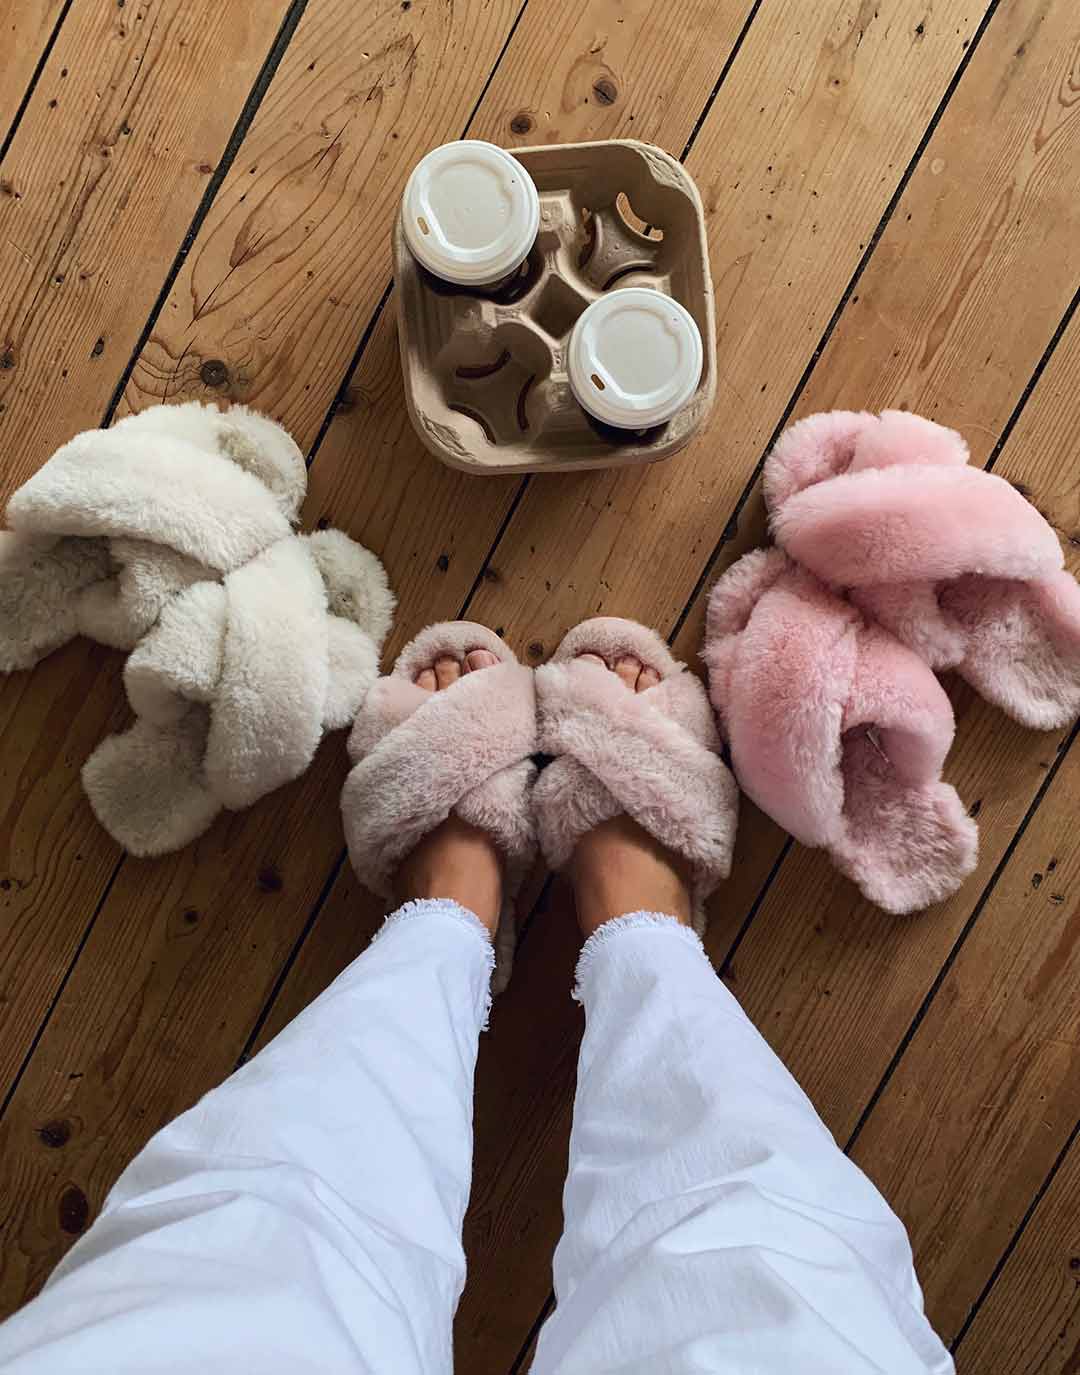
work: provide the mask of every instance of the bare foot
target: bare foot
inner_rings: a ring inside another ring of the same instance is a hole
[[[498,923],[502,899],[502,860],[492,839],[484,832],[451,815],[447,820],[424,837],[401,865],[395,879],[395,893],[399,904],[416,899],[440,898],[453,900],[474,913],[493,936]],[[473,650],[466,654],[463,661],[450,657],[440,658],[417,675],[415,682],[424,690],[434,692],[449,688],[465,674],[496,666],[498,659],[486,650]]]
[[[691,919],[688,866],[627,815],[622,814],[596,827],[579,841],[572,858],[570,871],[575,893],[579,923],[586,938],[608,919],[641,910],[669,914],[688,926]],[[653,668],[628,655],[609,665],[597,654],[583,654],[579,657],[619,676],[628,691],[643,692],[660,684],[660,674]]]

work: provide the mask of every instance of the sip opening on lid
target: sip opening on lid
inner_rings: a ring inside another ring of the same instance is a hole
[[[410,176],[404,192],[401,215],[402,228],[409,251],[428,271],[447,282],[466,287],[494,287],[519,268],[533,247],[539,226],[540,204],[536,186],[516,157],[495,145],[479,140],[462,140],[438,147],[421,159]]]
[[[699,384],[703,366],[703,343],[695,320],[678,301],[649,287],[627,287],[613,290],[590,305],[578,318],[570,337],[566,361],[571,388],[579,404],[597,420],[619,429],[642,430],[671,420],[691,399]]]

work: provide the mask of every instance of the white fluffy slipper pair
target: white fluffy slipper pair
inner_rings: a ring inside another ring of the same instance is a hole
[[[737,817],[737,787],[719,756],[720,742],[705,689],[654,631],[624,619],[599,618],[584,622],[566,636],[549,662],[533,673],[490,629],[464,621],[429,626],[404,649],[390,674],[376,681],[360,710],[348,745],[354,764],[342,794],[343,820],[352,863],[363,884],[389,899],[395,869],[421,838],[453,813],[492,835],[506,859],[505,901],[496,943],[496,989],[509,978],[515,940],[515,899],[539,849],[552,870],[566,865],[581,835],[623,811],[689,863],[693,881],[693,920],[699,933],[704,927],[705,900],[730,869]],[[488,650],[498,664],[465,674],[448,689],[430,693],[415,684],[416,676],[442,656],[463,660],[472,650]],[[659,684],[637,693],[612,672],[579,655],[595,654],[610,667],[627,655],[656,670]],[[536,754],[552,760],[538,775]]]

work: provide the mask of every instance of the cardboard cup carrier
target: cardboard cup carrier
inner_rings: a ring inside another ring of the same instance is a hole
[[[435,149],[416,166],[406,187],[394,233],[399,338],[409,413],[420,438],[434,455],[451,466],[478,473],[519,473],[619,466],[666,459],[689,442],[711,408],[716,384],[713,297],[700,196],[682,165],[657,147],[629,140],[525,148],[512,155],[489,143],[465,140]]]

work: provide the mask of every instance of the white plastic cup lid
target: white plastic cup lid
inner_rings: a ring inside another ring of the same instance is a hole
[[[539,226],[540,204],[536,186],[520,162],[502,148],[481,140],[463,140],[440,146],[424,156],[411,173],[402,200],[402,224],[405,240],[413,256],[428,270],[443,279],[464,286],[495,284],[520,265],[533,247]]]
[[[667,422],[687,404],[699,385],[703,364],[703,343],[695,320],[681,304],[660,291],[645,287],[627,287],[613,290],[590,305],[578,319],[570,337],[567,360],[570,385],[579,404],[595,418],[614,427],[637,430]]]

